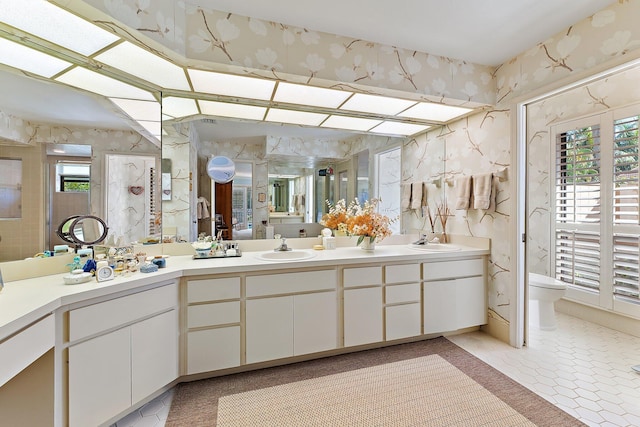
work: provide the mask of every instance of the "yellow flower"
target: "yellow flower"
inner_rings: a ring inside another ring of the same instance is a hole
[[[365,202],[363,207],[356,198],[347,208],[345,200],[341,199],[334,205],[327,201],[329,208],[329,212],[324,215],[320,223],[328,228],[335,229],[345,232],[348,236],[359,236],[357,244],[359,245],[365,238],[369,238],[371,242],[375,241],[379,242],[392,233],[388,226],[398,218],[391,219],[385,215],[379,214],[376,210],[380,200],[374,198]]]

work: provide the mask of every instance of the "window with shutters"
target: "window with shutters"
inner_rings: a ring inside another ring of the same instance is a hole
[[[572,292],[578,291],[591,296],[588,302],[629,314],[640,314],[639,274],[640,256],[640,216],[638,144],[638,128],[640,107],[609,111],[597,117],[557,126],[553,129],[555,136],[554,218],[555,250],[555,274],[558,279],[568,284]]]

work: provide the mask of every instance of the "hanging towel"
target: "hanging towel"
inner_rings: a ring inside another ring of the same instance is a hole
[[[462,176],[455,179],[456,195],[456,210],[466,210],[470,208],[471,186],[472,181],[471,176]]]
[[[492,179],[493,175],[490,173],[486,174],[482,174],[473,176],[473,183],[474,209],[481,209],[485,210],[489,209],[492,185]]]
[[[427,196],[427,183],[423,182],[422,181],[421,187],[422,185],[422,192],[421,203],[421,207],[424,208],[426,207],[428,203]]]
[[[210,217],[209,210],[209,203],[207,199],[203,197],[199,197],[197,203],[197,218],[200,219],[205,219]]]
[[[490,202],[488,210],[493,211],[495,211],[497,206],[497,196],[499,185],[500,180],[498,176],[494,175],[493,174],[491,189]]]
[[[411,197],[411,184],[402,184],[401,192],[401,210],[403,211],[408,210],[410,209]]]
[[[421,208],[422,192],[422,188],[421,183],[412,183],[411,186],[411,200],[410,209],[413,210],[417,210]]]

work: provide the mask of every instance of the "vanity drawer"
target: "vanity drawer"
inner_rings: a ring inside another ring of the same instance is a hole
[[[382,285],[382,267],[377,266],[375,267],[345,268],[343,271],[343,283],[345,288],[351,287],[373,285]]]
[[[174,307],[178,304],[178,286],[176,282],[164,286],[80,308],[69,311],[69,340],[73,341],[122,325],[129,323]]]
[[[404,265],[391,265],[385,267],[385,283],[389,284],[392,283],[397,283],[416,282],[420,281],[420,264],[406,264]]]
[[[478,259],[444,261],[435,263],[423,263],[423,277],[425,281],[455,278],[463,277],[480,276],[484,274],[484,258],[476,258]]]
[[[307,292],[328,290],[332,290],[336,289],[336,274],[335,270],[319,270],[321,271],[287,273],[246,277],[246,297],[252,297]]]
[[[205,279],[193,280],[188,280],[187,285],[187,299],[188,303],[215,301],[233,299],[240,299],[240,277],[230,277],[228,278]]]
[[[188,328],[193,328],[220,325],[240,322],[240,301],[232,301],[228,302],[196,305],[188,307]]]
[[[388,286],[385,287],[385,304],[392,304],[408,302],[419,302],[421,298],[420,297],[420,284],[418,283],[409,284]]]

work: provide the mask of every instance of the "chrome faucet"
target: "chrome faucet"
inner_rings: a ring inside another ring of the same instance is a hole
[[[287,246],[286,242],[286,238],[283,237],[280,246],[274,249],[275,252],[281,252],[292,251],[292,249]]]
[[[412,243],[415,245],[426,245],[428,244],[427,235],[425,234],[421,234],[419,240],[418,240]]]

